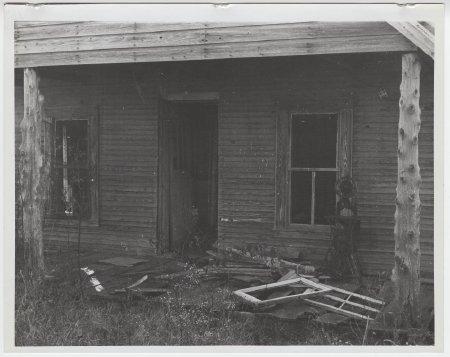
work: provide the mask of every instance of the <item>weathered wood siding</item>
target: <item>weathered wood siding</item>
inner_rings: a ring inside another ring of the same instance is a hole
[[[66,70],[51,68],[40,70],[42,91],[46,99],[46,115],[55,118],[81,118],[99,114],[99,226],[82,226],[82,246],[96,249],[114,248],[124,252],[144,254],[154,252],[154,246],[156,214],[156,202],[157,158],[155,154],[157,147],[157,107],[146,105],[138,95],[134,84],[132,71],[125,69],[119,71],[91,68],[73,68]],[[48,220],[46,232],[47,240],[63,246],[75,244],[77,237],[76,227],[67,228],[67,222],[55,220]],[[147,98],[152,104],[157,102],[157,96]]]
[[[153,251],[156,245],[157,115],[159,93],[166,95],[177,93],[219,92],[219,238],[221,247],[230,245],[271,247],[286,256],[322,260],[330,244],[329,229],[312,227],[293,227],[283,230],[275,230],[275,190],[276,118],[279,110],[300,110],[340,107],[344,98],[353,97],[353,173],[358,185],[358,207],[362,222],[360,255],[365,273],[393,267],[395,192],[397,173],[397,137],[399,86],[401,78],[401,54],[377,54],[373,55],[345,55],[259,59],[238,59],[218,61],[77,67],[89,79],[78,76],[79,84],[71,82],[69,77],[63,82],[47,79],[43,92],[54,116],[95,105],[100,105],[100,227],[84,227],[83,242],[118,247],[123,242],[133,251]],[[423,182],[420,196],[423,203],[421,227],[424,271],[433,272],[433,64],[424,63],[421,92],[422,126],[419,141],[419,157]],[[65,242],[67,235],[62,228],[54,227],[48,231],[48,239]],[[75,72],[75,67],[64,69],[46,68],[47,75],[63,78],[65,72]]]
[[[400,93],[399,88],[401,80],[401,56],[397,56],[394,62],[395,66],[380,64],[367,69],[362,76],[363,82],[375,84],[382,83],[382,87],[386,89],[389,97],[381,101],[374,96],[374,90],[368,86],[360,85],[357,89],[359,99],[354,124],[353,161],[354,175],[358,183],[358,200],[359,212],[364,219],[362,223],[362,233],[363,244],[361,251],[362,258],[367,265],[378,269],[384,266],[392,265],[394,244],[393,239],[394,216],[395,210],[395,189],[397,182],[397,158],[398,102]],[[422,203],[420,228],[421,232],[422,264],[424,270],[430,273],[433,269],[433,117],[433,68],[425,59],[422,75],[420,105],[422,109],[422,117],[421,131],[419,135],[419,164],[421,169],[422,183],[420,194]]]
[[[28,67],[104,63],[126,63],[172,61],[300,55],[306,55],[330,53],[355,53],[389,51],[412,51],[416,47],[385,22],[313,22],[281,24],[241,23],[194,23],[162,24],[148,23],[88,22],[57,23],[15,22],[15,67]]]

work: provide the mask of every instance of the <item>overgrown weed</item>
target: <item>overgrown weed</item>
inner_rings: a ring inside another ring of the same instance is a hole
[[[64,257],[54,262],[58,271],[63,273],[60,278],[38,284],[25,278],[19,271],[16,277],[15,328],[15,341],[18,346],[134,345],[313,345],[361,345],[364,338],[365,326],[357,324],[349,328],[333,328],[307,320],[281,321],[274,318],[256,316],[254,319],[237,318],[235,313],[239,307],[230,287],[225,284],[215,288],[203,288],[201,280],[194,268],[187,268],[188,272],[184,279],[173,282],[171,291],[161,297],[145,298],[120,302],[100,300],[96,298],[83,299],[78,279],[76,259],[68,259]],[[369,333],[364,341],[366,345],[383,344],[399,344],[400,339],[384,339]],[[90,289],[86,282],[83,289]]]

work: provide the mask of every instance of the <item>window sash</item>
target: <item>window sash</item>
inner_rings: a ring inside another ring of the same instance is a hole
[[[333,168],[327,169],[323,168],[315,169],[308,168],[304,169],[301,168],[297,169],[289,169],[288,180],[289,178],[288,202],[288,221],[289,225],[301,225],[305,224],[310,225],[315,225],[316,203],[316,172],[334,172],[338,173],[338,169]],[[291,209],[292,199],[292,172],[311,172],[311,194],[310,217],[310,223],[300,223],[292,222],[292,213]]]
[[[274,229],[277,230],[289,229],[291,226],[298,230],[304,227],[312,227],[309,223],[290,223],[291,207],[290,208],[291,194],[291,175],[295,172],[302,172],[315,171],[319,175],[322,170],[336,172],[337,178],[352,174],[352,148],[353,126],[353,111],[351,107],[351,101],[344,103],[340,110],[333,106],[328,108],[332,110],[323,111],[323,106],[319,107],[312,106],[307,108],[302,112],[285,109],[281,109],[277,112],[276,125],[276,153],[275,176],[275,208]],[[337,129],[338,133],[336,168],[329,168],[319,167],[317,168],[292,166],[290,154],[291,148],[291,123],[292,115],[299,114],[312,114],[310,113],[325,114],[337,114],[338,125]],[[316,224],[312,226],[318,229],[323,229],[328,226],[320,224]]]
[[[292,213],[291,209],[292,199],[292,172],[311,172],[311,196],[310,219],[310,223],[306,225],[315,225],[316,193],[316,172],[336,172],[336,176],[339,171],[338,165],[339,155],[339,138],[340,116],[338,112],[324,113],[317,112],[311,113],[298,113],[292,112],[289,117],[289,128],[288,165],[287,169],[288,173],[288,195],[287,199],[288,203],[287,212],[288,217],[287,221],[289,225],[302,225],[302,223],[298,223],[292,222]],[[322,115],[324,114],[336,115],[336,157],[335,159],[336,167],[322,168],[324,167],[292,167],[292,159],[291,159],[293,143],[293,132],[292,125],[295,115]]]
[[[92,140],[96,140],[96,130],[92,128],[96,125],[96,117],[91,117],[89,118],[71,118],[53,119],[53,145],[52,154],[53,158],[52,163],[52,170],[62,170],[62,183],[61,181],[63,191],[68,189],[69,182],[68,171],[82,171],[87,173],[87,176],[91,186],[89,189],[91,196],[94,191],[98,190],[96,181],[96,176],[94,164],[96,163],[92,161],[93,153]],[[81,121],[85,121],[87,126],[86,137],[87,141],[86,152],[86,162],[84,159],[82,162],[72,163],[67,163],[67,147],[66,128],[65,123],[76,122],[80,122]],[[98,221],[97,211],[96,207],[97,203],[96,197],[91,197],[87,196],[85,204],[90,206],[89,209],[89,217],[82,219],[94,222]],[[57,155],[57,144],[56,140],[57,136],[57,126],[59,122],[63,126],[63,130],[60,144],[63,146],[62,156],[61,160],[56,161]],[[57,219],[63,217],[68,218],[64,212],[54,210],[55,207],[51,207],[51,216],[48,218],[53,218]],[[58,187],[55,187],[52,193],[52,202],[56,199],[54,195],[59,193]],[[74,216],[70,218],[75,218],[78,216]]]

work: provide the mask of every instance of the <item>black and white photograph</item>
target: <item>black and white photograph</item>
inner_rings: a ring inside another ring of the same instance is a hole
[[[443,124],[440,90],[436,95],[436,69],[442,70],[442,53],[437,50],[443,31],[443,7],[435,3],[434,15],[377,18],[332,20],[301,16],[261,18],[220,16],[231,5],[214,6],[215,18],[179,18],[106,20],[63,16],[42,19],[38,15],[52,4],[35,10],[36,14],[13,18],[13,91],[6,96],[14,103],[12,125],[14,201],[10,256],[13,303],[12,348],[70,346],[211,346],[326,346],[337,352],[349,347],[436,347],[436,332],[442,328],[442,310],[436,309],[436,301],[442,302],[442,252],[443,240],[442,213],[443,167],[436,162]]]

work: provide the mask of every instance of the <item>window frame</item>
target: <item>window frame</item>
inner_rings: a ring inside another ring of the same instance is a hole
[[[328,231],[330,225],[299,223],[292,223],[290,210],[291,206],[291,147],[292,117],[297,114],[304,115],[337,114],[337,144],[336,178],[348,175],[352,176],[352,148],[353,126],[353,108],[352,101],[348,101],[339,108],[338,106],[314,106],[310,108],[302,108],[302,110],[278,110],[276,121],[276,139],[275,190],[275,207],[274,230],[301,231],[305,230],[324,231]]]
[[[305,226],[328,227],[326,224],[314,224],[315,216],[315,198],[316,194],[315,190],[316,176],[316,172],[335,172],[336,180],[339,173],[339,142],[340,114],[338,111],[316,112],[309,112],[307,113],[294,111],[289,113],[289,138],[287,172],[288,187],[287,204],[287,222],[289,226]],[[292,156],[293,132],[292,128],[293,118],[297,115],[311,116],[320,115],[332,115],[336,117],[336,147],[335,168],[304,168],[292,167]],[[310,223],[298,223],[292,222],[291,202],[292,202],[292,172],[311,172],[311,194]]]
[[[91,214],[89,218],[80,219],[83,226],[90,226],[99,227],[99,198],[98,177],[98,149],[99,145],[98,128],[98,116],[84,116],[82,117],[75,117],[69,118],[65,117],[59,118],[51,118],[51,123],[52,127],[51,134],[52,135],[51,140],[52,145],[51,150],[51,177],[53,177],[56,166],[56,126],[57,122],[62,122],[87,121],[87,134],[88,138],[87,143],[87,150],[88,160],[87,169],[89,173],[90,181],[89,187],[90,195]],[[47,214],[46,223],[51,224],[62,224],[72,226],[78,225],[78,218],[69,219],[59,216],[52,215],[51,210]],[[53,192],[51,189],[50,192],[50,207],[53,200]],[[60,169],[64,165],[59,165],[58,165]]]

